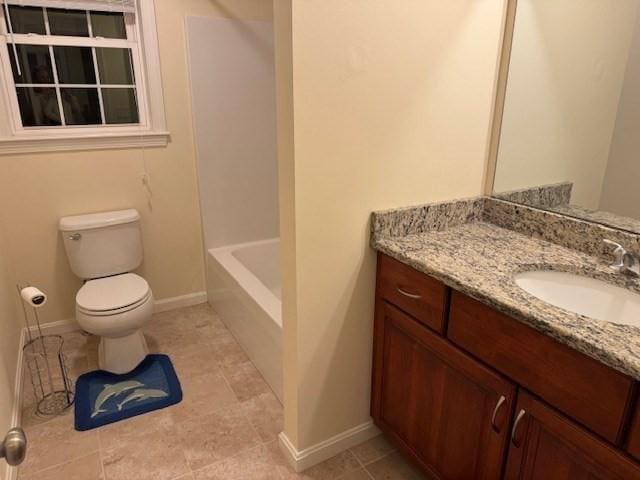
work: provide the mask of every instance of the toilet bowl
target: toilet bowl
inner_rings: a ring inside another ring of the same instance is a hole
[[[59,228],[63,236],[64,244],[72,271],[85,282],[76,295],[76,320],[82,329],[100,337],[98,366],[103,370],[118,374],[129,373],[147,356],[148,350],[142,331],[143,325],[151,319],[154,302],[152,291],[144,278],[132,272],[143,263],[143,249],[139,213],[134,209],[129,209],[64,217],[60,219]]]
[[[148,354],[148,348],[141,329],[149,320],[153,312],[153,294],[146,281],[133,272],[109,277],[91,280],[85,283],[76,295],[76,319],[81,328],[89,333],[100,336],[99,353],[98,361],[100,369],[118,374],[126,373],[134,369]]]

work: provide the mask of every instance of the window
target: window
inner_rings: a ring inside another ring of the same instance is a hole
[[[2,4],[2,35],[5,45],[0,45],[0,52],[5,90],[5,101],[10,120],[0,135],[0,152],[16,149],[17,143],[29,144],[40,138],[38,150],[47,149],[44,140],[64,139],[64,145],[74,144],[68,139],[79,139],[78,148],[105,148],[101,138],[118,147],[127,142],[146,145],[166,144],[167,135],[164,131],[164,120],[152,0],[1,0]]]

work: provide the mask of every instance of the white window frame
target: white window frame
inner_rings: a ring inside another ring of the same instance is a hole
[[[127,30],[127,39],[82,38],[61,36],[20,34],[13,35],[17,43],[24,43],[57,46],[79,46],[125,48],[131,49],[135,77],[139,124],[23,127],[18,104],[15,84],[7,46],[10,42],[10,36],[6,29],[3,8],[0,14],[0,99],[0,155],[21,153],[118,148],[162,147],[167,145],[169,138],[166,126],[154,5],[153,0],[137,0],[137,13],[125,13],[125,23]]]

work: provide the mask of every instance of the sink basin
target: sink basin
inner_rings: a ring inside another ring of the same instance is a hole
[[[592,318],[624,325],[640,326],[640,295],[624,288],[613,285],[606,282],[578,275],[563,272],[551,271],[530,271],[515,275],[516,284],[532,295],[554,306]]]

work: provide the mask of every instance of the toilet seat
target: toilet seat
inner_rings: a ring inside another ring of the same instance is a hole
[[[137,308],[147,302],[152,295],[151,289],[145,279],[133,273],[122,274],[88,281],[81,287],[76,296],[76,306],[78,311],[91,316],[109,316],[121,314]]]

